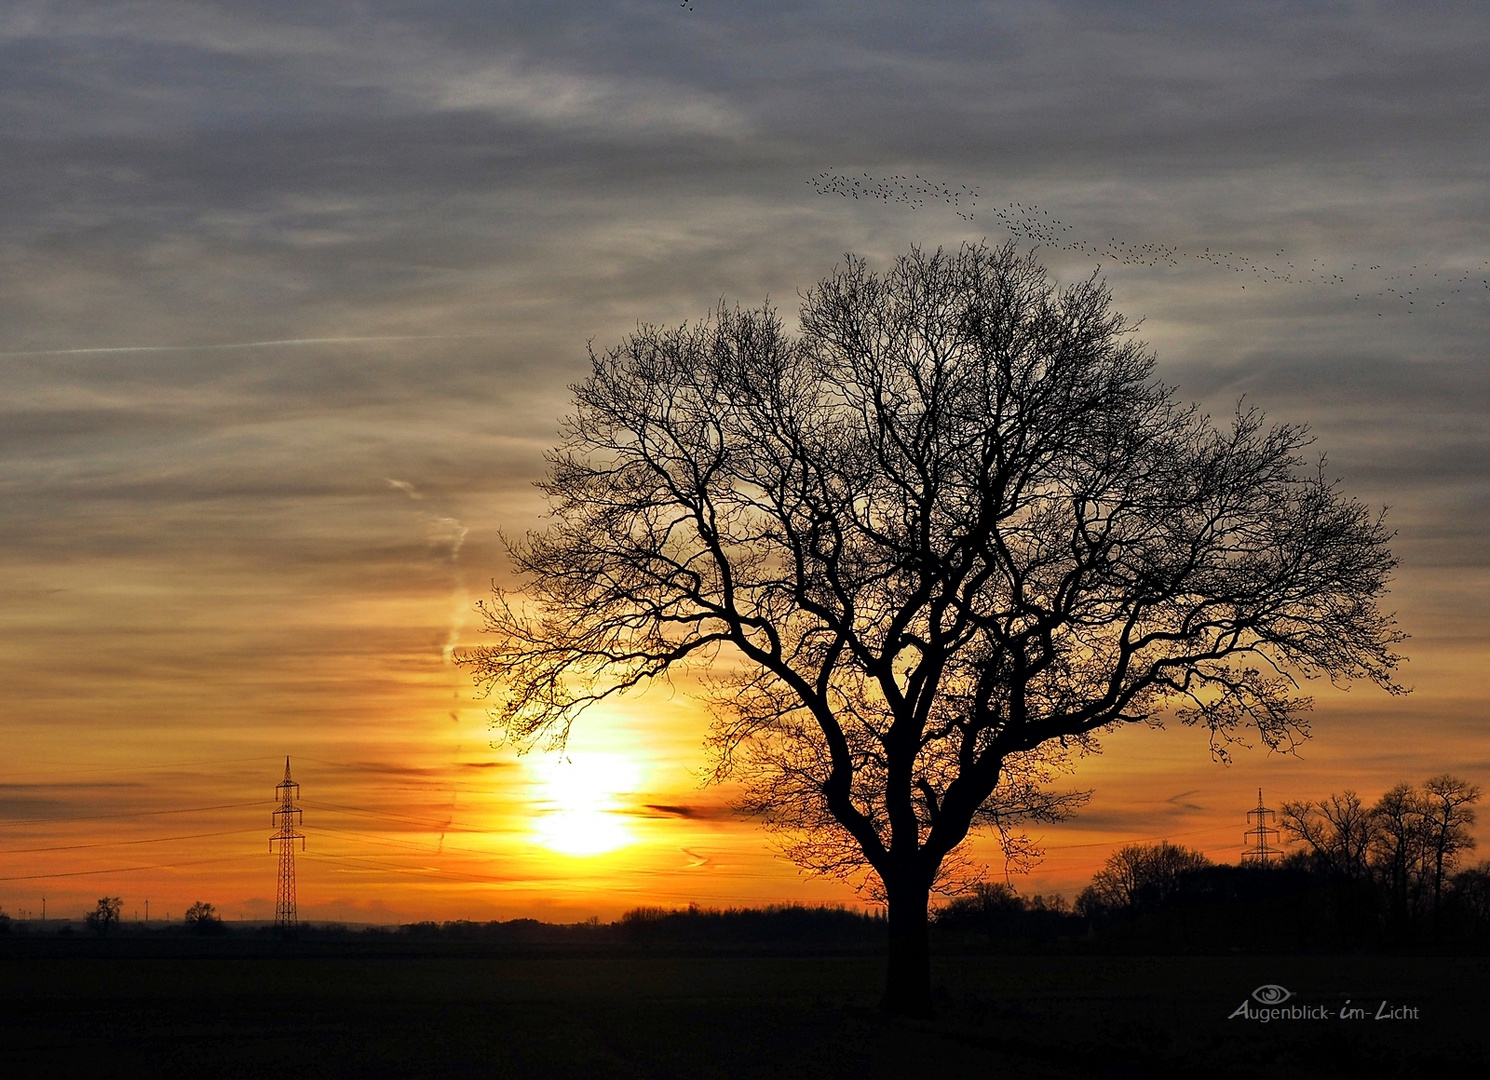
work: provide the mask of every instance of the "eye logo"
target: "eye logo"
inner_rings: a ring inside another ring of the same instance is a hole
[[[1255,989],[1251,995],[1254,1000],[1265,1005],[1277,1005],[1283,1003],[1293,996],[1292,992],[1278,984],[1265,984]]]

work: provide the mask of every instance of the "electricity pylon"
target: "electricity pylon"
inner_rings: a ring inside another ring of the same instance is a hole
[[[1271,860],[1281,858],[1283,851],[1270,843],[1279,837],[1278,830],[1269,826],[1269,822],[1275,819],[1275,812],[1264,806],[1261,787],[1258,790],[1258,806],[1247,812],[1248,825],[1256,824],[1245,833],[1249,845],[1243,852],[1241,858],[1243,864],[1253,863],[1264,867],[1269,865]]]
[[[304,850],[305,836],[295,830],[300,820],[301,810],[294,805],[300,786],[291,779],[290,760],[287,755],[284,778],[275,788],[279,808],[270,816],[279,831],[269,839],[271,853],[276,843],[280,845],[280,854],[275,922],[277,931],[285,932],[293,930],[297,926],[296,886],[293,841],[300,838]]]

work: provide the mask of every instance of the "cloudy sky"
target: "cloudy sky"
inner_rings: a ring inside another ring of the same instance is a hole
[[[1365,796],[1449,770],[1490,787],[1490,431],[1490,167],[1490,10],[1479,4],[810,3],[649,0],[597,3],[10,2],[0,14],[0,907],[76,914],[106,891],[156,918],[205,898],[237,918],[273,913],[268,802],[287,753],[303,786],[307,847],[299,872],[302,915],[351,919],[611,916],[633,905],[853,899],[839,885],[803,880],[725,807],[729,792],[698,786],[705,721],[680,683],[588,717],[565,763],[492,745],[485,708],[449,656],[478,639],[471,604],[507,573],[499,536],[541,525],[533,487],[586,353],[645,322],[693,320],[723,298],[796,312],[797,295],[851,251],[882,267],[910,246],[1016,238],[1064,280],[1100,271],[1158,356],[1161,377],[1223,418],[1243,396],[1278,420],[1309,423],[1347,491],[1390,512],[1401,567],[1391,600],[1407,633],[1409,698],[1320,692],[1314,739],[1296,758],[1245,751],[1225,767],[1186,729],[1122,733],[1077,778],[1096,795],[1079,820],[1043,832],[1048,859],[1020,890],[1074,892],[1118,842],[1164,836],[1233,861],[1259,785],[1271,804],[1352,787]]]

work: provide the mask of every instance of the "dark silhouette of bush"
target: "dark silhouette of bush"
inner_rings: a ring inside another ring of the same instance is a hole
[[[1092,884],[1079,895],[1077,901],[1078,912],[1089,917],[1098,917],[1105,913],[1155,910],[1164,906],[1175,892],[1183,875],[1211,865],[1210,861],[1204,854],[1165,841],[1158,844],[1136,844],[1124,846],[1112,855],[1092,879]]]
[[[667,945],[864,947],[881,945],[885,931],[883,917],[839,907],[790,905],[739,909],[713,909],[691,905],[685,910],[640,907],[625,913],[617,926],[627,942],[644,945]]]
[[[596,920],[575,924],[552,924],[526,918],[507,921],[478,922],[469,920],[456,920],[439,923],[428,921],[401,925],[398,931],[401,936],[427,939],[477,942],[508,945],[537,945],[602,943],[615,937],[609,925],[602,925]]]
[[[595,919],[573,924],[553,924],[527,919],[481,923],[461,920],[443,923],[425,922],[401,925],[398,932],[405,937],[465,941],[515,945],[626,945],[650,947],[696,946],[713,947],[849,947],[882,946],[885,929],[882,916],[836,907],[775,906],[758,909],[714,909],[691,905],[688,909],[634,908],[612,924]]]
[[[1443,900],[1442,929],[1444,936],[1454,939],[1482,942],[1490,941],[1490,860],[1456,873],[1449,879]]]
[[[968,944],[1030,942],[1079,937],[1086,931],[1086,920],[1075,914],[1063,896],[1022,898],[1009,884],[983,882],[937,909],[933,918],[938,941]]]
[[[85,916],[85,921],[89,928],[101,936],[107,934],[111,928],[119,923],[122,906],[122,899],[118,897],[103,897],[98,900],[96,908]]]
[[[217,913],[213,904],[196,901],[188,909],[184,917],[184,924],[192,932],[202,935],[214,935],[226,933],[226,925]]]

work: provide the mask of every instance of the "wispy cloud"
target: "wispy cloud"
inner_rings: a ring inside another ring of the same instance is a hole
[[[449,334],[445,335],[393,335],[326,337],[194,345],[111,346],[0,352],[0,358],[153,353],[188,353],[251,349],[290,348],[301,346],[333,344],[353,344],[401,341],[470,340],[490,337],[493,335]]]

